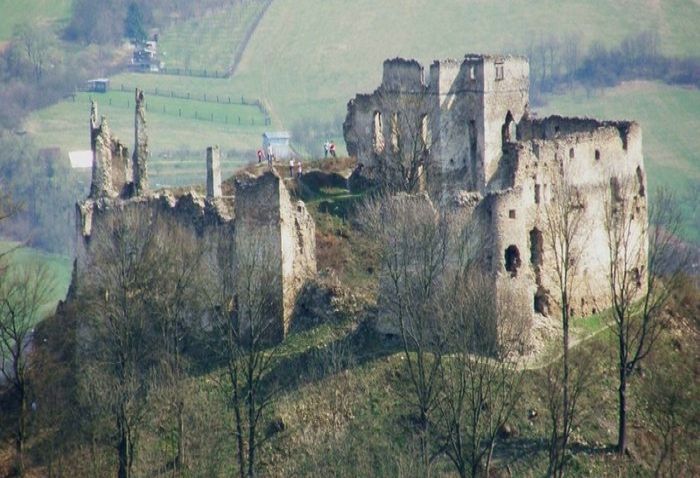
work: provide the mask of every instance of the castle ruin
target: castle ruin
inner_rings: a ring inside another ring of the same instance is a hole
[[[626,121],[604,121],[556,116],[539,119],[529,113],[529,64],[525,57],[488,55],[467,55],[461,60],[436,60],[427,72],[416,60],[394,59],[385,61],[381,85],[371,94],[359,94],[349,102],[344,132],[349,153],[357,158],[366,177],[380,184],[388,163],[405,160],[405,150],[423,172],[424,180],[438,179],[444,204],[460,205],[473,220],[483,238],[480,257],[493,278],[495,290],[507,290],[519,303],[517,307],[534,320],[553,314],[557,288],[551,273],[554,257],[546,239],[547,206],[565,184],[582,207],[581,247],[577,270],[580,276],[570,303],[574,315],[594,314],[608,299],[608,275],[609,256],[604,218],[610,202],[629,201],[635,214],[631,237],[639,251],[645,251],[647,242],[646,181],[643,162],[641,129],[637,123]],[[645,270],[634,271],[640,278]]]
[[[149,188],[147,167],[149,154],[143,93],[137,89],[135,107],[135,142],[133,155],[129,157],[128,148],[113,136],[105,118],[97,119],[97,106],[93,103],[90,115],[90,135],[93,154],[92,182],[89,197],[77,204],[77,248],[71,291],[78,290],[94,252],[92,238],[109,227],[110,219],[131,210],[141,212],[192,231],[202,243],[211,245],[221,238],[229,243],[221,249],[233,255],[226,263],[235,263],[236,251],[254,244],[266,250],[266,260],[274,262],[273,268],[280,275],[273,285],[280,288],[274,294],[281,305],[274,309],[282,311],[274,335],[280,341],[288,331],[298,292],[306,281],[316,275],[315,240],[315,225],[303,202],[293,200],[283,181],[275,171],[266,172],[260,177],[234,180],[233,194],[223,195],[222,190],[220,152],[218,147],[208,147],[206,153],[206,196],[190,191],[185,193],[168,190],[153,191]]]

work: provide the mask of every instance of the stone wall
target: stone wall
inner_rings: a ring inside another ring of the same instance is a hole
[[[207,149],[207,196],[190,191],[182,193],[167,190],[149,191],[147,178],[148,140],[145,126],[143,93],[136,91],[135,147],[131,165],[124,146],[112,136],[104,118],[97,124],[97,110],[94,104],[91,113],[91,139],[94,154],[93,181],[90,196],[77,204],[77,249],[70,295],[79,292],[81,279],[90,263],[95,245],[93,238],[101,236],[100,232],[107,230],[114,218],[129,211],[136,211],[148,217],[190,230],[206,249],[213,251],[210,255],[213,261],[223,249],[233,255],[225,261],[235,267],[237,257],[244,253],[260,253],[278,275],[270,287],[279,287],[273,294],[280,300],[278,327],[272,332],[273,338],[281,340],[289,329],[296,298],[304,283],[316,275],[315,244],[315,225],[303,202],[292,200],[284,182],[274,170],[257,177],[235,182],[233,196],[222,196],[221,181],[218,160],[218,147]],[[220,245],[221,238],[230,244]]]
[[[399,131],[399,150],[409,148],[424,134],[427,138],[429,163],[439,172],[458,179],[468,190],[482,190],[497,168],[505,133],[503,129],[504,122],[508,121],[514,131],[515,125],[525,114],[528,102],[529,70],[527,60],[521,57],[478,55],[466,55],[463,60],[436,60],[432,65],[426,82],[424,67],[414,60],[395,59],[385,61],[382,84],[370,95],[359,95],[348,103],[348,112],[344,125],[344,132],[349,153],[357,158],[370,172],[381,160],[391,160],[392,144],[396,142],[392,123],[397,114],[406,118],[401,124],[416,125]]]
[[[583,218],[575,241],[579,244],[576,260],[577,277],[571,304],[575,316],[594,313],[605,307],[608,299],[607,280],[609,257],[605,224],[606,210],[624,201],[633,219],[633,247],[645,257],[647,238],[647,201],[641,130],[638,124],[628,121],[599,121],[594,119],[553,116],[541,119],[531,118],[528,109],[529,66],[525,57],[466,55],[463,59],[434,61],[426,83],[421,65],[412,60],[386,60],[382,85],[371,95],[359,95],[349,103],[344,129],[349,152],[371,171],[382,151],[377,151],[374,119],[379,111],[384,118],[416,96],[426,97],[427,109],[413,111],[414,115],[428,115],[433,140],[429,157],[441,170],[443,204],[456,205],[472,216],[472,225],[483,244],[481,262],[492,275],[497,293],[517,303],[517,308],[531,313],[533,320],[556,313],[554,261],[546,231],[554,199],[564,192],[580,206]],[[385,143],[391,141],[385,124],[382,132]],[[393,91],[392,101],[387,103],[388,91]]]

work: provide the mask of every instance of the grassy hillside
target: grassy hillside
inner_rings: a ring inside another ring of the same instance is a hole
[[[649,185],[653,191],[657,187],[664,186],[678,193],[684,202],[684,211],[689,224],[685,236],[700,244],[700,213],[697,206],[697,197],[690,197],[700,183],[700,136],[696,133],[700,127],[700,91],[675,87],[649,82],[630,82],[588,97],[582,92],[552,97],[547,107],[542,109],[542,113],[587,116],[614,119],[634,119],[642,125],[645,162]]]
[[[15,25],[22,22],[39,23],[51,23],[68,19],[72,2],[71,0],[0,0],[0,44],[10,39]]]
[[[483,2],[479,0],[445,0],[438,3],[429,0],[385,1],[360,0],[353,2],[341,0],[275,0],[251,40],[233,82],[236,88],[268,99],[285,126],[300,116],[328,119],[344,114],[346,102],[358,92],[373,90],[380,82],[382,60],[397,56],[415,57],[427,63],[435,58],[459,57],[468,52],[497,52],[517,49],[544,35],[579,34],[583,45],[597,40],[613,46],[629,35],[645,29],[659,27],[663,51],[683,55],[696,54],[700,41],[700,30],[695,27],[700,20],[700,4],[691,0],[645,1],[630,0],[618,1],[561,2],[553,0]]]
[[[70,283],[72,267],[72,262],[71,258],[55,254],[51,254],[40,250],[28,247],[18,247],[19,243],[0,240],[0,252],[12,251],[6,258],[9,264],[18,265],[43,265],[47,267],[55,280],[54,286],[50,299],[46,305],[46,312],[52,311],[59,300],[64,300]]]
[[[205,69],[209,71],[222,73],[230,67],[235,56],[243,47],[245,36],[263,10],[265,2],[261,1],[247,2],[234,2],[225,9],[212,11],[203,17],[181,21],[167,28],[160,37],[160,48],[167,68]]]

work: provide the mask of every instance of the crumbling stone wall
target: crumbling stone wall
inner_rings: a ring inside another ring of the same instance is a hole
[[[396,105],[406,105],[396,98],[424,95],[431,107],[414,114],[427,114],[434,141],[430,150],[431,160],[440,166],[443,182],[443,205],[461,207],[471,216],[484,245],[481,260],[485,268],[493,274],[495,291],[518,302],[519,308],[531,312],[533,319],[556,312],[554,295],[557,289],[552,272],[554,259],[546,237],[547,206],[564,183],[569,185],[582,209],[583,217],[578,239],[581,249],[576,265],[579,276],[571,303],[574,316],[598,312],[606,304],[609,255],[604,221],[606,208],[616,201],[629,201],[634,212],[633,247],[645,252],[647,241],[647,202],[641,131],[638,124],[628,121],[599,121],[594,119],[553,116],[541,119],[532,118],[528,110],[528,64],[525,58],[467,54],[462,61],[448,60],[436,61],[431,65],[429,81],[425,81],[422,66],[413,60],[386,60],[382,84],[372,95],[357,95],[349,104],[344,130],[349,152],[371,171],[381,151],[376,151],[376,111],[386,117]],[[394,92],[394,102],[385,103],[386,91]],[[382,133],[385,142],[391,140],[387,128],[385,124]],[[634,188],[623,190],[620,183],[632,183]]]
[[[104,118],[97,124],[97,108],[93,103],[91,114],[91,140],[94,154],[93,179],[90,196],[77,204],[77,249],[72,283],[70,289],[73,295],[79,290],[81,278],[85,275],[94,246],[92,239],[100,236],[99,231],[109,226],[112,218],[131,210],[136,210],[148,217],[157,218],[192,231],[196,240],[218,251],[212,254],[211,261],[224,249],[234,256],[227,258],[226,264],[235,264],[237,254],[246,246],[266,251],[266,257],[279,275],[279,289],[273,293],[280,302],[279,328],[272,332],[273,338],[282,339],[288,331],[297,295],[306,281],[316,275],[315,242],[315,225],[303,202],[293,201],[283,181],[275,171],[267,172],[260,177],[236,182],[233,196],[222,196],[218,147],[210,147],[207,151],[207,196],[193,192],[179,193],[166,190],[150,191],[148,187],[147,162],[149,153],[144,111],[145,107],[143,94],[136,90],[135,145],[131,165],[124,146],[112,136]],[[218,246],[222,237],[228,245]]]
[[[436,61],[431,65],[427,82],[423,66],[414,60],[396,59],[385,61],[382,83],[371,95],[358,95],[348,103],[348,112],[344,125],[344,133],[349,153],[357,158],[366,168],[369,174],[383,160],[388,160],[397,135],[392,123],[397,114],[410,118],[408,124],[416,125],[409,131],[399,131],[399,148],[408,148],[418,139],[416,135],[425,135],[429,145],[428,162],[441,173],[458,179],[467,189],[483,191],[485,185],[496,170],[504,138],[528,110],[529,67],[526,58],[510,56],[467,55],[462,61],[448,60]],[[503,123],[507,121],[511,129],[503,130]]]

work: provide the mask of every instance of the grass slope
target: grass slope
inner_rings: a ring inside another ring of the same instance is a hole
[[[630,82],[595,95],[589,98],[583,92],[551,97],[550,102],[541,113],[586,116],[614,119],[634,119],[642,125],[645,162],[649,185],[652,191],[658,187],[666,187],[677,193],[684,204],[684,212],[688,221],[686,237],[700,244],[700,219],[695,198],[690,196],[700,184],[700,137],[696,134],[700,127],[700,91],[675,87],[649,82]]]
[[[181,21],[166,29],[160,37],[160,48],[163,54],[167,68],[179,68],[204,70],[222,73],[230,67],[236,53],[242,48],[246,33],[264,7],[264,2],[260,1],[248,2],[234,2],[227,8],[210,12],[205,16],[185,21]]]
[[[38,249],[27,247],[19,247],[20,243],[9,241],[4,241],[0,240],[0,252],[6,252],[12,250],[6,257],[7,263],[11,265],[25,266],[40,265],[46,266],[54,278],[55,282],[49,301],[45,305],[45,313],[51,312],[59,300],[65,299],[66,293],[70,284],[72,268],[72,260],[68,257],[56,254],[47,253]]]
[[[34,24],[38,23],[43,24],[63,21],[69,19],[72,0],[0,0],[0,43],[9,40],[12,36],[15,25],[24,22],[28,22]]]

